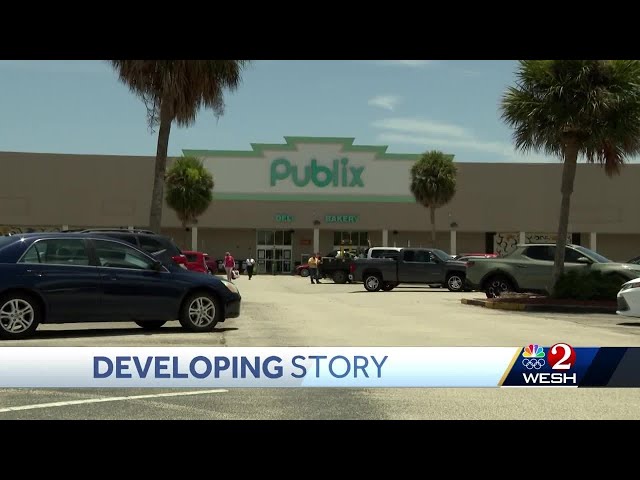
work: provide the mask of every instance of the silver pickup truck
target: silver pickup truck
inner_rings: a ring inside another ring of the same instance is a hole
[[[371,292],[392,290],[401,283],[435,285],[445,285],[451,291],[457,292],[465,290],[466,268],[466,263],[453,260],[449,255],[439,249],[411,248],[404,248],[386,258],[364,259],[355,259],[350,267],[350,273],[354,281],[362,281],[366,290]]]

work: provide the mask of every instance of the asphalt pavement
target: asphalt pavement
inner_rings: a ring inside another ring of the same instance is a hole
[[[41,326],[34,338],[22,341],[1,342],[2,347],[26,346],[518,346],[533,343],[547,345],[563,342],[576,346],[640,346],[640,323],[612,315],[542,314],[493,310],[460,304],[460,298],[478,295],[452,293],[445,290],[416,287],[399,288],[391,292],[368,293],[360,284],[336,285],[328,282],[312,286],[308,279],[290,276],[276,277],[259,275],[250,280],[242,276],[236,281],[243,296],[242,317],[219,324],[214,332],[203,334],[185,333],[176,321],[151,334],[132,324],[122,323]],[[411,419],[640,419],[640,396],[636,389],[444,389],[219,389],[193,390],[139,389],[0,389],[0,419]]]

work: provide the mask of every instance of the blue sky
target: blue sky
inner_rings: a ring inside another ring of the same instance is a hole
[[[509,161],[556,161],[537,154],[522,155],[513,150],[510,130],[499,119],[498,105],[503,91],[514,82],[515,61],[427,61],[423,60],[363,61],[256,61],[245,71],[242,86],[234,93],[226,95],[226,114],[217,120],[211,111],[202,111],[192,128],[172,130],[169,155],[180,155],[182,149],[250,149],[250,143],[281,143],[284,136],[330,136],[355,137],[355,144],[387,145],[392,153],[417,153],[434,148],[453,154],[458,161],[502,162]],[[103,61],[34,61],[0,60],[0,151],[15,151],[95,154],[156,155],[156,136],[147,128],[144,104],[118,81],[110,66]]]

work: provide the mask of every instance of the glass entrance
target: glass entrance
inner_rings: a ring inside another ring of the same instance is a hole
[[[257,230],[257,244],[256,248],[258,268],[258,273],[273,274],[291,273],[293,269],[292,254],[292,230]]]

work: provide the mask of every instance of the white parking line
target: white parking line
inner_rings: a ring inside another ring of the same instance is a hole
[[[214,390],[194,391],[142,395],[115,397],[108,397],[89,399],[57,402],[37,404],[19,406],[0,409],[0,413],[27,410],[77,405],[108,402],[158,398],[212,394],[219,393],[225,393],[229,390],[219,389]]]

